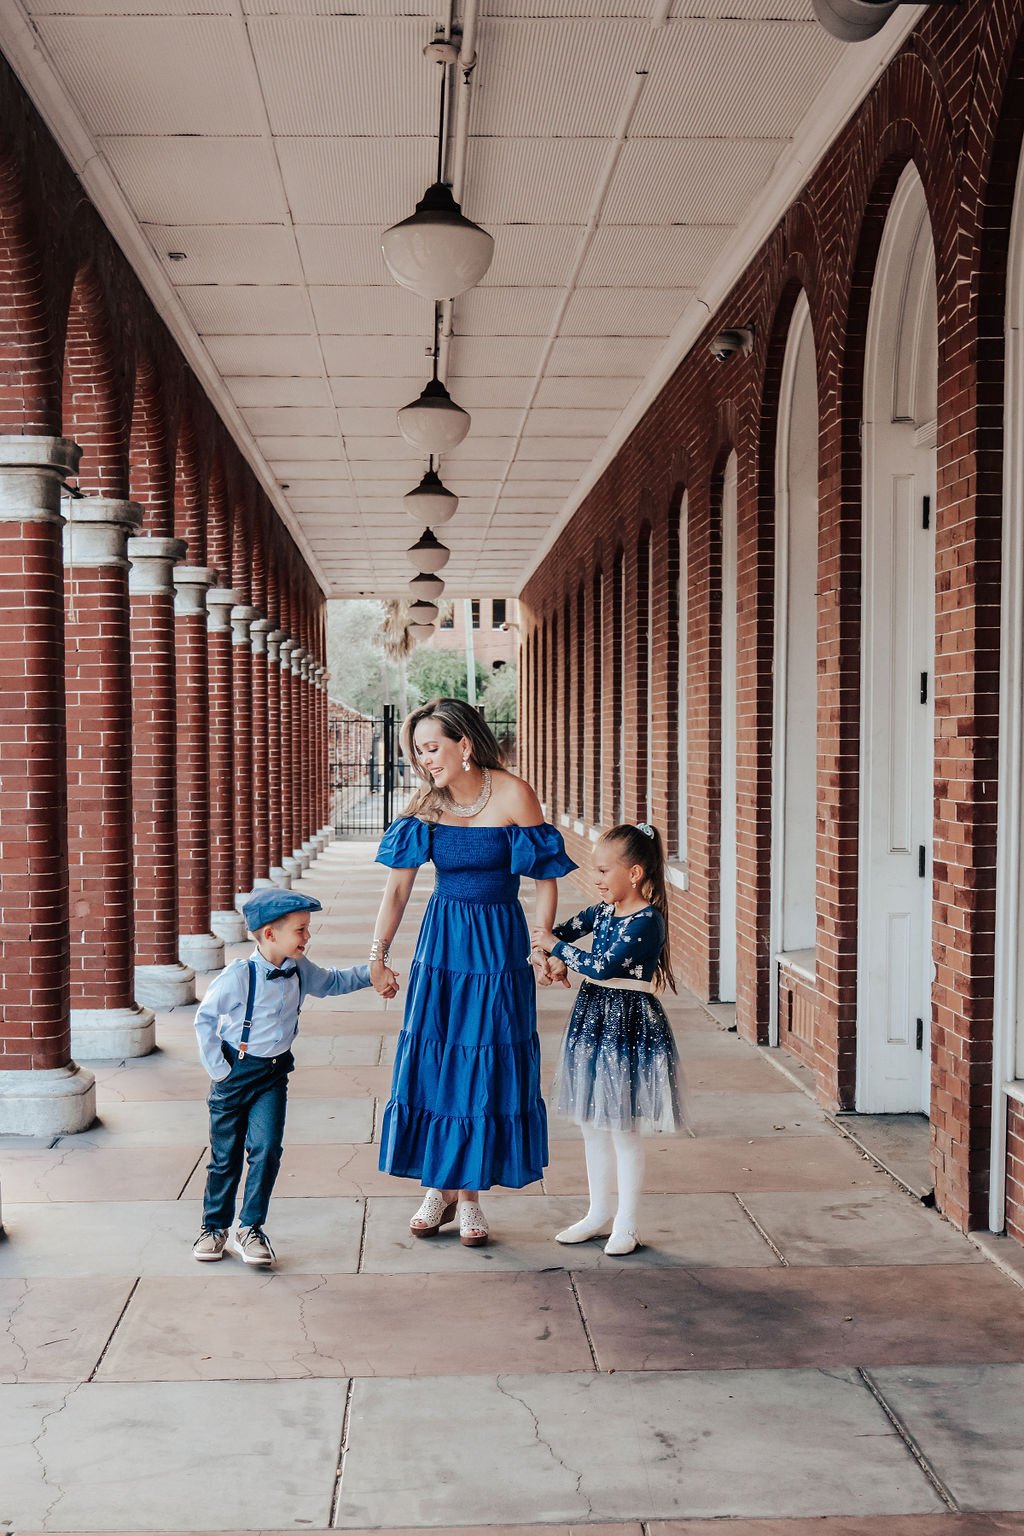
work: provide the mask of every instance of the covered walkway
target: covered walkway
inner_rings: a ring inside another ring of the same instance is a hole
[[[276,1274],[246,1271],[236,1259],[199,1269],[190,1259],[206,1152],[205,1079],[196,1062],[190,1007],[159,1014],[157,1052],[96,1067],[99,1122],[85,1134],[5,1150],[0,1353],[0,1528],[18,1531],[443,1530],[694,1536],[724,1529],[732,1536],[977,1536],[1023,1531],[1024,1502],[1018,1447],[1024,1375],[1024,1296],[969,1240],[894,1185],[757,1051],[687,997],[671,1006],[684,1063],[688,1136],[653,1146],[643,1252],[625,1261],[606,1260],[598,1245],[560,1251],[549,1235],[580,1211],[584,1160],[573,1133],[557,1127],[545,1185],[488,1201],[498,1241],[482,1252],[408,1237],[413,1188],[377,1173],[374,1140],[401,1012],[366,994],[308,1003],[297,1053],[285,1162],[268,1225],[282,1258]],[[368,845],[332,845],[301,881],[326,907],[316,927],[315,958],[345,962],[363,954],[381,876]],[[566,993],[541,994],[541,1035],[549,1063],[566,1015]],[[429,883],[422,874],[397,952],[404,972]]]

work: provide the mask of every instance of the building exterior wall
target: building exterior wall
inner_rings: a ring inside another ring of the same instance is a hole
[[[492,621],[492,598],[480,599],[480,626],[472,630],[475,660],[489,672],[497,665],[514,662],[517,646],[515,625],[518,611],[516,599],[505,599],[508,628],[495,627]],[[426,643],[429,650],[454,652],[464,657],[466,647],[465,604],[462,599],[453,599],[451,605],[453,622],[451,627],[438,627]]]
[[[588,855],[590,827],[615,819],[618,711],[625,712],[624,808],[631,821],[644,811],[646,777],[642,575],[636,566],[648,536],[653,550],[652,818],[679,846],[676,683],[679,602],[686,597],[687,856],[671,895],[676,973],[705,1000],[717,995],[721,755],[722,476],[734,452],[738,477],[737,732],[737,1021],[745,1038],[767,1042],[772,968],[769,948],[775,544],[774,471],[781,371],[790,317],[801,290],[809,302],[818,367],[819,517],[818,586],[817,941],[813,988],[790,977],[785,986],[799,1001],[799,1054],[815,1071],[818,1095],[830,1107],[853,1108],[856,1082],[862,495],[860,436],[868,309],[885,218],[900,174],[913,161],[923,183],[935,246],[938,319],[934,869],[931,1125],[937,1203],[962,1228],[987,1219],[992,1068],[1003,326],[1009,213],[1024,123],[1020,0],[970,0],[957,8],[932,7],[847,126],[673,377],[604,473],[520,595],[524,699],[551,698],[565,665],[561,614],[565,601],[603,577],[601,672],[604,815],[592,770],[587,776],[582,834],[564,793],[545,708],[527,710],[528,754],[542,796],[579,857]],[[587,751],[587,721],[573,689],[560,703],[559,752]],[[722,327],[753,326],[753,352],[722,364],[709,357],[708,341]],[[594,602],[588,601],[571,668],[593,663]],[[678,591],[680,503],[687,505],[685,593]],[[1011,1227],[1022,1229],[1020,1182],[1011,1182]],[[626,600],[614,601],[620,571]]]

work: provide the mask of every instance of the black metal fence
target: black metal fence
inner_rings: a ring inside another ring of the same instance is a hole
[[[329,729],[329,767],[335,837],[365,840],[378,839],[404,807],[419,782],[402,753],[399,740],[400,719],[396,707],[385,704],[379,716],[355,716],[331,719]],[[517,738],[514,718],[489,721],[512,773],[517,771]]]

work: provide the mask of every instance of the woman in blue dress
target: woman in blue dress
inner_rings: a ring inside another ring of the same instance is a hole
[[[540,1179],[547,1162],[547,1123],[541,1094],[534,969],[541,984],[550,984],[554,974],[545,954],[531,955],[528,927],[518,897],[520,875],[535,879],[537,923],[549,929],[557,907],[557,879],[574,869],[559,832],[544,822],[538,798],[527,783],[504,769],[500,748],[479,713],[459,700],[437,699],[413,712],[402,727],[404,752],[424,786],[406,814],[391,824],[376,857],[391,869],[376,923],[371,956],[371,977],[380,992],[395,984],[388,952],[400,925],[420,864],[433,862],[437,880],[421,926],[410,972],[403,1027],[398,1040],[391,1095],[382,1120],[380,1169],[423,1182],[427,1195],[409,1224],[414,1236],[429,1237],[458,1217],[461,1243],[481,1247],[490,1233],[478,1193],[495,1185],[519,1189]]]

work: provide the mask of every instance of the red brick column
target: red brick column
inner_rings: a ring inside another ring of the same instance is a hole
[[[81,1057],[106,1059],[147,1055],[155,1045],[154,1015],[134,999],[134,893],[132,798],[132,720],[127,539],[142,523],[142,509],[130,501],[94,496],[70,502],[64,531],[66,654],[65,674],[68,716],[68,792],[72,1047]]]
[[[317,746],[314,729],[313,694],[313,659],[309,653],[303,658],[299,676],[302,727],[301,732],[302,750],[301,757],[302,775],[301,786],[302,828],[302,851],[310,865],[317,856],[319,848],[314,835],[313,788]]]
[[[252,666],[252,780],[253,888],[271,886],[269,851],[269,770],[268,635],[273,626],[269,619],[259,617],[251,624]]]
[[[213,587],[207,594],[208,625],[209,773],[209,826],[211,905],[210,924],[212,932],[229,943],[239,943],[245,939],[244,925],[235,905],[234,796],[233,766],[235,744],[231,610],[238,605],[236,595],[232,589]]]
[[[211,568],[181,564],[174,569],[176,657],[177,738],[178,918],[178,954],[183,963],[203,973],[224,967],[224,941],[210,930],[211,903],[210,879],[209,718],[207,592],[217,576]]]
[[[70,951],[68,898],[67,787],[64,670],[64,623],[60,496],[63,479],[78,468],[79,447],[65,438],[5,436],[0,437],[0,567],[5,589],[0,624],[4,661],[0,676],[0,948],[4,980],[0,998],[0,1133],[50,1137],[84,1130],[95,1118],[95,1079],[71,1060],[69,1007]]]
[[[321,664],[316,670],[316,690],[315,694],[317,717],[316,735],[317,793],[315,816],[316,833],[321,851],[329,844],[331,837],[327,807],[327,784],[328,770],[326,716],[327,712],[326,691],[327,669]]]
[[[308,869],[310,861],[308,853],[304,847],[304,755],[306,746],[304,732],[307,720],[303,705],[304,688],[302,678],[303,663],[307,654],[304,647],[298,646],[290,654],[291,737],[292,837],[291,855],[299,874]]]
[[[255,609],[246,605],[235,605],[231,611],[232,647],[233,732],[234,904],[237,911],[249,899],[253,888],[253,694],[251,625],[258,616]]]
[[[176,729],[177,723],[173,568],[187,552],[184,540],[162,537],[136,537],[128,540],[132,695],[132,792],[134,831],[135,995],[154,1010],[189,1004],[196,1000],[194,969],[178,959],[178,878]]]
[[[276,629],[267,634],[267,706],[268,728],[267,736],[268,786],[269,877],[276,886],[291,887],[291,876],[282,865],[282,678],[281,644],[286,638],[284,630]]]
[[[280,711],[281,733],[280,768],[281,866],[290,880],[302,875],[303,866],[295,857],[293,852],[296,823],[293,789],[293,737],[295,733],[292,655],[298,644],[292,637],[285,637],[280,646]]]

